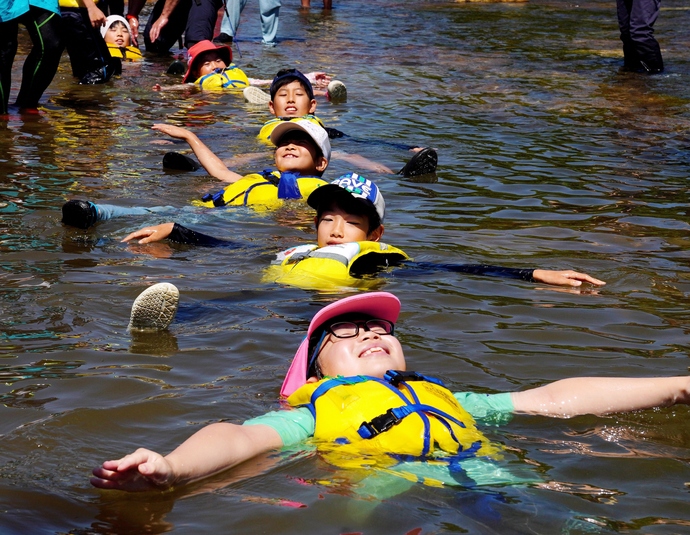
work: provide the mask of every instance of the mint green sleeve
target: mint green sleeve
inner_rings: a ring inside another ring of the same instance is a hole
[[[243,425],[266,425],[274,429],[280,436],[284,446],[287,446],[303,442],[314,434],[315,425],[315,421],[310,411],[306,408],[299,408],[295,409],[274,411],[252,419],[245,421]]]
[[[510,393],[490,394],[481,394],[470,392],[455,392],[453,394],[457,401],[480,423],[486,425],[502,425],[509,422],[514,412],[514,407]]]

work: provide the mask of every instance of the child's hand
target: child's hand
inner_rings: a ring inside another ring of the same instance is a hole
[[[156,242],[166,239],[172,231],[174,226],[174,222],[170,222],[150,227],[146,227],[138,230],[131,233],[122,240],[122,242],[127,242],[134,239],[139,239],[138,244],[144,244]]]
[[[327,88],[329,83],[331,82],[331,77],[324,72],[317,71],[306,74],[307,79],[311,82],[312,86],[316,88]]]
[[[153,125],[152,129],[162,132],[176,138],[186,139],[190,136],[191,132],[187,129],[167,124],[162,124],[158,123]]]
[[[560,271],[536,269],[532,275],[533,279],[539,282],[555,285],[578,287],[581,286],[582,282],[587,282],[599,286],[605,285],[605,282],[594,278],[587,274],[578,272],[571,270]]]
[[[94,5],[87,8],[90,21],[93,28],[98,28],[105,25],[106,21],[106,17],[100,9]]]
[[[174,475],[172,465],[159,453],[140,448],[134,452],[120,459],[107,461],[93,470],[94,477],[90,480],[92,485],[99,488],[137,492],[166,489],[174,484]]]

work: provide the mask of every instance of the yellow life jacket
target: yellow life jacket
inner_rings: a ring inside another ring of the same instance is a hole
[[[297,246],[279,253],[269,269],[264,273],[264,281],[270,281],[302,288],[331,289],[343,287],[358,287],[367,288],[380,282],[375,279],[360,278],[364,275],[372,274],[380,269],[410,258],[405,252],[393,246],[381,242],[363,241],[320,247],[314,244]]]
[[[323,122],[319,118],[314,115],[310,114],[298,117],[275,117],[264,124],[258,135],[259,140],[270,144],[270,136],[277,125],[287,121],[296,121],[304,119],[314,123],[325,129]]]
[[[477,456],[493,456],[500,450],[477,429],[474,419],[458,402],[450,391],[446,389],[441,381],[412,372],[400,372],[392,370],[387,372],[384,379],[364,376],[328,378],[304,385],[292,394],[286,401],[293,407],[302,406],[309,408],[315,419],[314,438],[321,452],[326,454],[329,462],[341,467],[360,468],[366,466],[388,467],[399,461],[415,459],[434,460],[450,463]]]
[[[211,73],[205,75],[196,80],[195,84],[200,86],[203,90],[231,90],[235,89],[240,90],[250,85],[247,75],[239,68],[234,63],[222,70],[218,69]]]
[[[86,6],[82,0],[59,0],[59,6],[62,8],[86,8]],[[99,0],[93,0],[94,4],[98,5]]]
[[[124,60],[135,61],[141,60],[143,56],[139,48],[132,46],[124,47],[120,47],[115,44],[111,43],[107,43],[108,49],[111,56],[116,58],[120,58]]]
[[[261,174],[251,174],[245,176],[216,193],[204,195],[200,201],[193,201],[192,205],[212,208],[225,205],[254,206],[259,206],[271,209],[276,209],[280,207],[285,199],[301,199],[306,200],[315,189],[328,183],[319,177],[303,177],[290,173],[283,173],[268,170]],[[281,180],[287,191],[281,191]],[[293,187],[287,187],[288,181]]]

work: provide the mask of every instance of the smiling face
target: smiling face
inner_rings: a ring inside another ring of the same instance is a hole
[[[280,172],[287,171],[299,172],[304,175],[315,175],[320,176],[328,165],[328,160],[322,156],[314,141],[306,133],[297,131],[292,131],[282,136],[277,142],[275,154],[275,165]]]
[[[105,31],[104,39],[106,43],[114,44],[120,47],[127,47],[131,45],[131,35],[125,24],[120,21],[116,21]]]
[[[203,53],[202,57],[197,60],[198,70],[198,74],[196,78],[212,73],[217,69],[225,69],[227,66],[222,56],[219,52],[211,50]]]
[[[278,117],[300,117],[309,114],[313,114],[316,109],[316,100],[310,98],[308,93],[303,86],[298,80],[294,80],[278,89],[273,99],[269,103],[269,108],[272,114]]]
[[[382,378],[387,370],[405,370],[406,366],[404,354],[401,345],[394,335],[379,334],[365,329],[360,325],[358,336],[350,338],[338,338],[328,332],[320,347],[317,362],[323,376],[343,376],[366,375]],[[310,377],[310,381],[317,380]]]
[[[369,219],[366,215],[347,212],[340,207],[336,203],[332,203],[330,207],[320,212],[315,219],[315,223],[317,228],[317,243],[319,247],[344,243],[364,241],[379,241],[382,235],[384,230],[382,225],[372,231],[368,230],[370,226]]]

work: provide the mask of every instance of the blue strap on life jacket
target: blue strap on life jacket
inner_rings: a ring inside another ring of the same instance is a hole
[[[297,180],[300,175],[298,172],[282,172],[278,184],[278,199],[301,199],[302,195],[298,185]]]
[[[230,87],[234,88],[238,87],[245,87],[246,83],[244,80],[230,79],[227,73],[229,71],[238,68],[233,65],[225,69],[219,68],[215,69],[214,71],[203,76],[197,80],[199,86],[203,87],[204,82],[210,77],[217,75],[223,76],[224,80],[221,85],[222,88],[226,88]]]

